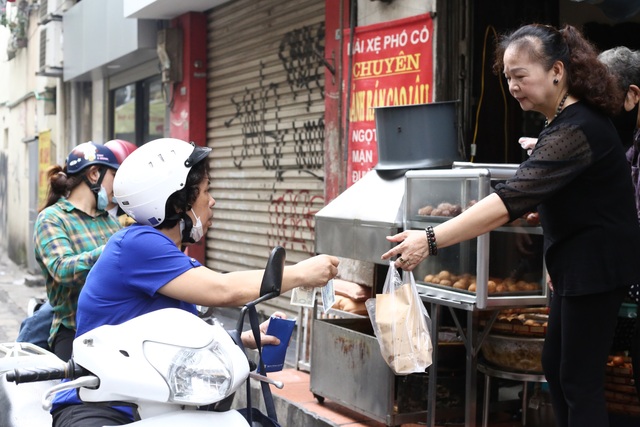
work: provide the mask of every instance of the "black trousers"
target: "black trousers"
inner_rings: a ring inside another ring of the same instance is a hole
[[[73,341],[75,337],[75,331],[67,328],[61,325],[58,330],[53,340],[52,347],[52,352],[62,360],[66,362],[70,359],[72,355],[73,345]]]
[[[133,422],[128,416],[121,412],[110,407],[97,405],[82,404],[78,405],[71,405],[60,408],[52,413],[53,420],[52,427],[89,427],[118,426],[128,424]]]
[[[632,368],[635,385],[639,399],[640,397],[640,305],[638,311],[638,316],[636,319],[635,329],[631,346]]]
[[[622,288],[610,292],[580,296],[560,296],[556,294],[552,297],[547,332],[542,357],[543,369],[549,386],[556,423],[556,427],[609,427],[604,390],[605,366],[612,346],[619,309],[628,289]]]

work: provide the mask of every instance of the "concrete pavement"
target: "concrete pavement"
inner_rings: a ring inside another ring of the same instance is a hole
[[[30,274],[24,266],[16,265],[7,255],[6,249],[0,247],[0,342],[11,342],[15,340],[19,332],[20,325],[22,321],[27,315],[27,309],[29,300],[34,297],[44,297],[46,293],[42,276]]]

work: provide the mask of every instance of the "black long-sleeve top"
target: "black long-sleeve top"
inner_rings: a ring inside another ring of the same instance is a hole
[[[504,203],[512,221],[537,207],[543,229],[546,266],[556,292],[564,296],[600,293],[640,282],[640,234],[629,167],[622,144],[614,127],[608,118],[580,101],[567,107],[540,133],[538,141],[530,157],[521,164],[514,177],[503,184],[496,185],[496,191]]]

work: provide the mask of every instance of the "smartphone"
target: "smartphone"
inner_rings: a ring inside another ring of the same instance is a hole
[[[278,337],[280,340],[280,345],[265,345],[262,349],[262,358],[266,372],[276,372],[283,369],[287,350],[296,321],[295,319],[285,319],[271,316],[269,324],[266,334]]]

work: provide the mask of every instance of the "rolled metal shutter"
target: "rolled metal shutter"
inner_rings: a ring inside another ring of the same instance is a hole
[[[207,112],[208,128],[207,143],[212,149],[210,156],[211,193],[216,200],[212,226],[208,232],[206,254],[207,266],[217,271],[225,272],[264,267],[271,249],[278,244],[287,250],[287,264],[300,261],[314,255],[314,214],[324,206],[324,67],[321,60],[324,54],[324,1],[308,0],[293,2],[289,0],[240,0],[212,9],[208,16],[208,67]],[[286,294],[274,301],[271,308],[293,311]]]

